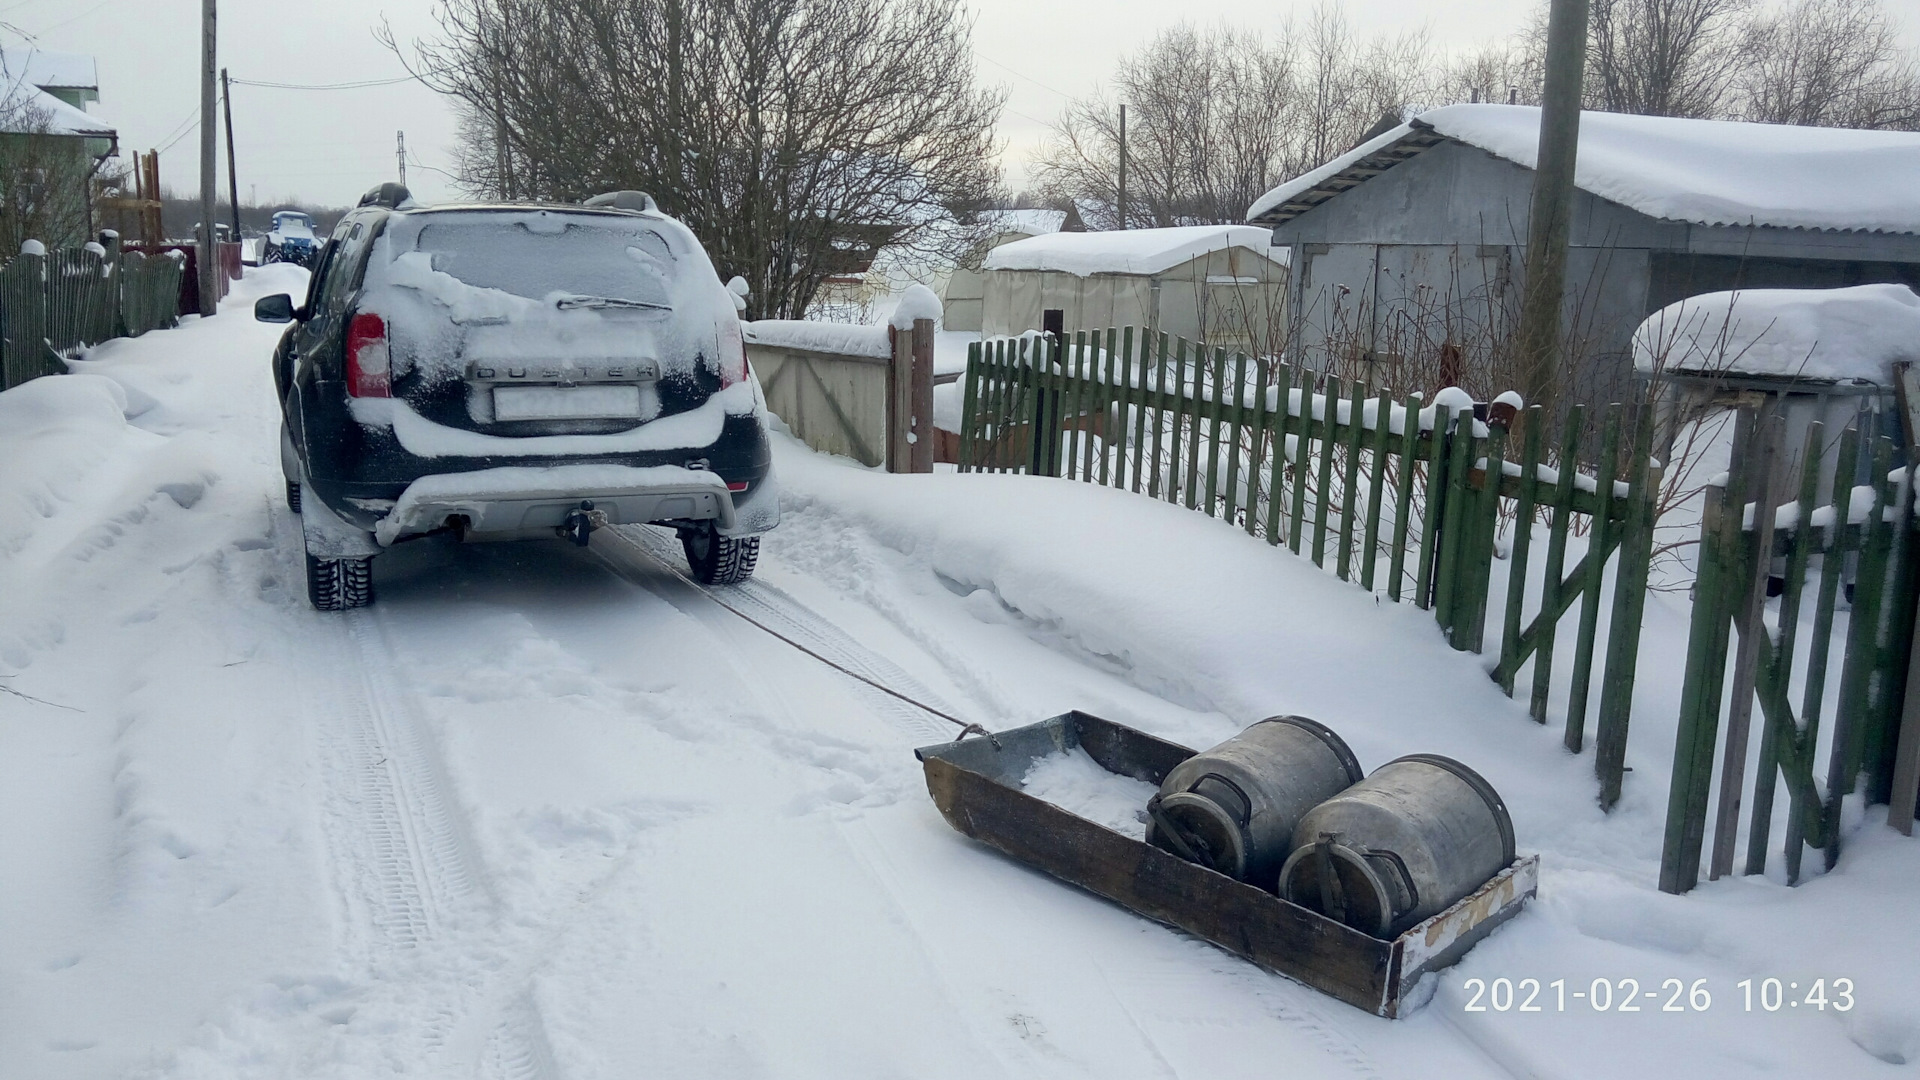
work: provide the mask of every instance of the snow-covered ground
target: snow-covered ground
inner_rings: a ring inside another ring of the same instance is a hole
[[[951,727],[822,666],[734,616],[675,574],[677,547],[664,532],[600,533],[587,551],[562,544],[403,544],[377,561],[378,606],[343,616],[309,611],[301,590],[297,523],[281,502],[268,354],[279,328],[250,321],[253,297],[302,285],[303,271],[278,265],[250,272],[220,316],[96,349],[73,376],[38,380],[0,397],[0,937],[0,1078],[135,1077],[1122,1077],[1899,1076],[1920,1060],[1920,990],[1910,976],[1920,849],[1856,810],[1840,868],[1792,890],[1771,879],[1724,879],[1678,899],[1654,890],[1672,728],[1656,706],[1678,675],[1684,598],[1653,603],[1626,799],[1611,817],[1594,807],[1590,757],[1568,756],[1417,610],[1381,602],[1207,517],[1091,485],[1001,475],[886,476],[779,443],[788,507],[753,581],[729,601],[846,666],[994,729],[1077,708],[1200,747],[1270,713],[1301,712],[1337,728],[1368,768],[1414,750],[1456,755],[1487,775],[1511,806],[1521,848],[1543,854],[1541,897],[1441,979],[1430,1002],[1403,1021],[1375,1019],[1004,859],[950,831],[928,801],[911,748],[952,737]],[[1742,1007],[1741,979],[1797,982],[1852,979],[1852,1010]],[[1470,1011],[1480,982],[1541,980],[1540,1012]],[[1581,997],[1596,979],[1638,980],[1640,1012],[1597,1011]],[[1710,1008],[1666,1013],[1667,980],[1707,980]],[[1064,765],[1037,780],[1063,794],[1086,784]]]

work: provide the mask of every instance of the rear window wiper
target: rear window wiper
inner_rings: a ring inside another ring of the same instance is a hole
[[[613,297],[572,294],[560,297],[556,302],[556,308],[563,310],[584,308],[591,309],[615,308],[628,309],[646,309],[672,312],[673,307],[669,304]]]

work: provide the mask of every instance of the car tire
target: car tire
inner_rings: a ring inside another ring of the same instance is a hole
[[[305,557],[309,601],[317,611],[338,611],[368,606],[375,600],[371,569],[372,557],[346,558],[322,558],[308,553]]]
[[[296,515],[300,514],[302,509],[302,490],[299,482],[289,478],[286,482],[286,499],[289,509]]]
[[[699,528],[681,531],[681,538],[688,565],[695,579],[704,585],[741,583],[750,578],[756,566],[760,541],[760,536],[731,537],[720,534],[710,522]]]

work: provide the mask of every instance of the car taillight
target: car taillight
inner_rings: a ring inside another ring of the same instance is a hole
[[[383,320],[376,314],[357,314],[351,321],[348,329],[346,349],[346,379],[348,394],[355,397],[391,397],[391,372],[390,349]]]
[[[718,357],[720,382],[723,389],[745,380],[748,367],[740,325],[736,319],[727,319],[722,322],[719,329]]]

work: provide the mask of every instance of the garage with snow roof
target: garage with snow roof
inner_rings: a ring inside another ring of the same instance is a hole
[[[1919,133],[1800,127],[1584,112],[1581,123],[1564,315],[1572,395],[1591,402],[1618,399],[1629,391],[1632,333],[1647,315],[1687,296],[1732,289],[1841,287],[1873,283],[1920,284]],[[1462,103],[1425,112],[1266,194],[1249,209],[1249,221],[1272,228],[1272,241],[1292,252],[1294,331],[1303,353],[1370,380],[1412,385],[1499,380],[1500,344],[1518,313],[1539,120],[1537,107]]]
[[[1005,244],[990,251],[983,264],[984,292],[981,327],[986,336],[1005,335],[1041,329],[1044,310],[1061,309],[1069,330],[1132,326],[1228,348],[1266,350],[1285,326],[1288,251],[1271,247],[1267,229],[1241,225],[1206,225],[1153,229],[1055,233]]]

